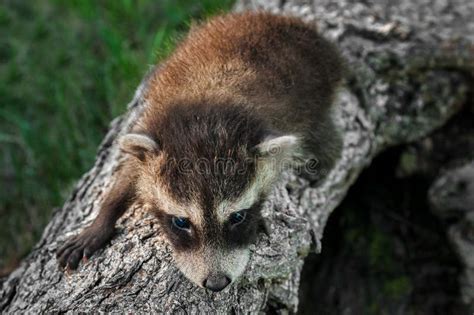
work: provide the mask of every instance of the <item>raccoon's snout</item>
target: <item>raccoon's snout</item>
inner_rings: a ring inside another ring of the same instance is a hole
[[[203,285],[206,288],[214,292],[218,292],[222,290],[226,287],[231,283],[231,279],[229,277],[224,274],[220,273],[215,273],[217,274],[211,274],[204,280]]]

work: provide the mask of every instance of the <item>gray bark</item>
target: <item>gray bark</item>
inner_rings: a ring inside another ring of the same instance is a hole
[[[432,185],[429,192],[429,197],[434,213],[442,219],[449,219],[450,224],[448,224],[447,233],[448,237],[459,257],[464,268],[459,280],[461,295],[463,302],[470,306],[471,312],[474,312],[474,160],[469,162],[445,171]]]
[[[288,172],[275,188],[265,205],[264,212],[270,231],[268,236],[262,235],[252,249],[252,259],[241,281],[222,293],[210,293],[189,283],[179,272],[172,262],[170,251],[161,235],[155,220],[137,205],[133,206],[118,223],[119,231],[109,246],[95,255],[88,264],[68,277],[58,269],[54,251],[69,237],[77,233],[94,218],[105,191],[109,188],[120,157],[115,140],[132,126],[142,106],[142,96],[139,88],[127,114],[114,120],[106,137],[99,149],[94,167],[84,175],[63,207],[55,211],[39,242],[17,270],[0,284],[0,311],[8,313],[61,311],[174,312],[257,312],[271,308],[293,312],[297,309],[300,274],[304,259],[310,250],[320,251],[323,231],[330,212],[341,202],[350,186],[376,154],[390,146],[419,139],[441,126],[460,109],[472,87],[470,80],[474,70],[474,2],[469,0],[435,1],[382,0],[374,4],[370,1],[342,1],[316,0],[308,1],[242,0],[237,3],[236,10],[263,8],[274,12],[299,16],[312,23],[316,23],[323,34],[338,44],[347,60],[350,73],[345,87],[339,92],[335,116],[344,138],[344,146],[341,158],[322,183],[316,187]]]

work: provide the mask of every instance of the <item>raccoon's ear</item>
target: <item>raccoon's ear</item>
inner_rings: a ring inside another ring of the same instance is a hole
[[[270,135],[265,138],[262,142],[255,147],[257,154],[262,157],[272,157],[279,158],[290,157],[296,155],[299,150],[300,142],[298,137],[293,135]]]
[[[152,154],[158,152],[158,146],[156,142],[151,138],[143,134],[139,134],[132,133],[122,136],[120,140],[119,139],[120,148],[124,153],[130,154],[143,161],[147,154]]]

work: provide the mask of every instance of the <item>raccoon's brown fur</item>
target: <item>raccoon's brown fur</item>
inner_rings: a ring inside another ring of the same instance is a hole
[[[200,26],[194,27],[169,58],[150,74],[144,85],[145,111],[130,134],[121,139],[122,150],[130,155],[119,172],[115,186],[109,192],[97,218],[92,225],[58,251],[59,264],[75,269],[83,256],[89,256],[111,238],[114,224],[132,199],[139,199],[150,206],[158,219],[175,252],[176,262],[185,275],[198,284],[216,291],[220,290],[242,273],[248,258],[246,247],[255,239],[260,218],[259,207],[278,174],[276,168],[286,159],[316,158],[320,171],[331,167],[340,150],[340,141],[330,116],[332,99],[336,88],[341,80],[342,62],[335,48],[312,28],[298,19],[263,13],[241,13],[217,17]]]
[[[304,136],[304,143],[311,152],[322,151],[317,154],[328,155],[327,160],[333,160],[333,151],[339,151],[338,141],[327,141],[333,137],[332,122],[327,118],[335,88],[341,79],[342,62],[336,49],[311,27],[296,18],[277,16],[266,13],[245,13],[216,17],[201,27],[194,28],[161,69],[152,75],[146,97],[152,104],[142,122],[145,128],[154,128],[154,123],[168,107],[181,101],[186,104],[198,103],[211,104],[227,104],[245,106],[271,128],[282,133],[294,133]]]

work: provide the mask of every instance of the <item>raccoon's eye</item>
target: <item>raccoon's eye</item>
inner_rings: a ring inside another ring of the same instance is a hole
[[[183,230],[189,229],[190,227],[190,223],[188,219],[183,217],[173,217],[172,220],[172,224],[177,228]]]
[[[247,212],[246,210],[240,210],[242,211],[235,212],[230,215],[229,220],[229,221],[231,225],[236,225],[241,223],[245,220]]]

